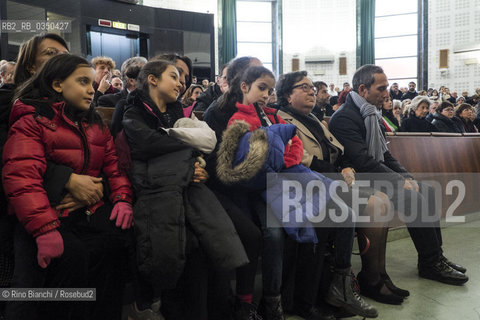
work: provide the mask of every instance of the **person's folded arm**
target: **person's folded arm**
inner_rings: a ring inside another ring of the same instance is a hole
[[[124,113],[123,124],[125,133],[127,137],[131,152],[132,159],[141,160],[147,160],[153,157],[188,148],[189,146],[177,139],[170,137],[166,132],[161,129],[153,129],[148,126],[142,116],[134,110],[129,109]]]

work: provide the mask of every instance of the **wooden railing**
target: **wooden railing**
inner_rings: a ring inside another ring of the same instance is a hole
[[[480,211],[480,138],[479,133],[465,134],[433,133],[397,133],[387,135],[388,147],[393,156],[410,172],[419,180],[432,180],[438,182],[442,187],[442,211],[444,215],[455,208],[454,215],[462,215]],[[463,197],[459,189],[454,187],[453,192],[449,192],[450,186],[461,184],[465,187],[465,196]],[[453,202],[462,200],[458,206]]]

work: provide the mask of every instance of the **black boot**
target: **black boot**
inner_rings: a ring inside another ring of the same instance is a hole
[[[284,312],[282,305],[281,294],[276,296],[263,296],[258,309],[258,313],[262,316],[264,320],[285,320]]]
[[[374,318],[378,317],[378,313],[375,308],[364,301],[352,288],[352,276],[350,272],[350,268],[346,268],[344,269],[336,269],[326,297],[327,303],[337,307],[342,307],[347,311],[366,318]]]
[[[235,320],[262,320],[262,316],[258,315],[256,306],[254,304],[241,301],[237,299],[235,303]]]

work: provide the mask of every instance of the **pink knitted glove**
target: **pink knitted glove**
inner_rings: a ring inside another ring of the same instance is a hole
[[[116,219],[116,226],[119,227],[121,226],[122,229],[128,229],[132,225],[133,215],[133,210],[131,204],[126,202],[117,202],[114,206],[111,213],[110,220],[112,220]]]
[[[54,230],[36,237],[36,241],[38,250],[37,255],[37,260],[40,267],[45,268],[49,265],[51,259],[59,257],[63,254],[64,250],[63,240],[61,234],[56,230]]]

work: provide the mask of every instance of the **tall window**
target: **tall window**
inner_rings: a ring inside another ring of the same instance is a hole
[[[273,31],[274,26],[273,11],[276,1],[249,1],[237,0],[236,6],[237,20],[237,56],[254,56],[260,59],[266,68],[274,71],[274,42]]]
[[[394,3],[390,0],[376,0],[375,17],[375,64],[381,66],[384,70],[388,78],[390,83],[395,82],[399,83],[399,86],[408,86],[408,82],[413,81],[418,85],[418,71],[417,67],[418,61],[418,0],[404,0],[400,3]]]

